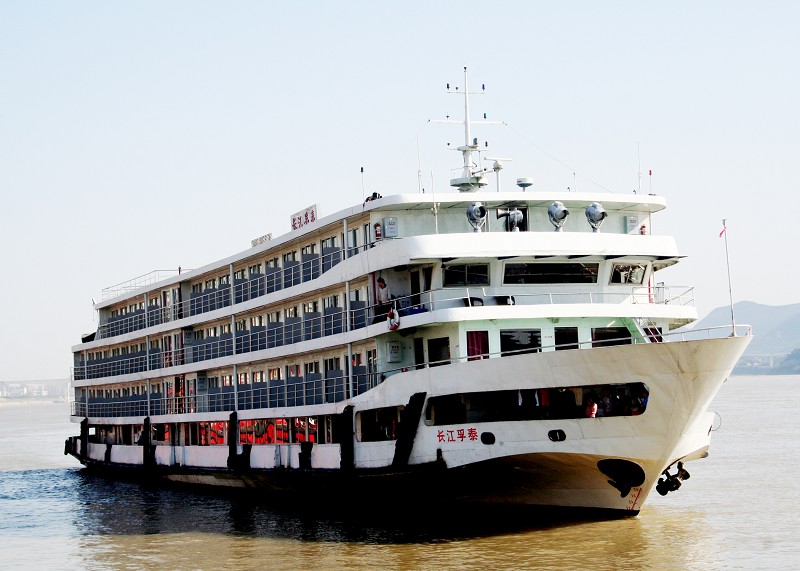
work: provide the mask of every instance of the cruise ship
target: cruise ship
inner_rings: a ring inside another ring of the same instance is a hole
[[[687,463],[707,456],[714,418],[709,405],[751,339],[749,327],[734,325],[685,334],[675,330],[696,320],[693,287],[664,284],[658,273],[682,259],[673,237],[652,233],[653,219],[667,207],[664,197],[640,193],[574,192],[534,188],[527,178],[508,188],[492,185],[502,162],[481,168],[482,149],[472,134],[465,69],[462,166],[451,181],[452,192],[369,196],[364,202],[326,216],[314,204],[292,215],[285,235],[256,238],[245,250],[197,269],[154,272],[106,289],[96,305],[99,326],[73,347],[71,418],[81,432],[65,442],[65,451],[91,470],[183,485],[232,487],[290,502],[344,498],[351,506],[370,506],[382,502],[424,507],[434,502],[598,508],[619,515],[637,515],[652,490],[664,495],[677,490],[688,477]]]

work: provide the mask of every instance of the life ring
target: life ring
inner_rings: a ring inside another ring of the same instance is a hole
[[[400,322],[400,318],[398,312],[392,307],[387,314],[387,325],[389,330],[392,331],[398,329]]]

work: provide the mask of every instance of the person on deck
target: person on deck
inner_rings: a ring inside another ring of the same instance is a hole
[[[377,305],[375,309],[375,315],[373,323],[376,323],[385,320],[387,315],[392,307],[391,302],[391,290],[382,277],[380,277],[376,280],[377,286],[376,295],[377,301]]]

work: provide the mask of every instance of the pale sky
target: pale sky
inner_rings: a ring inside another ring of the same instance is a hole
[[[796,223],[800,145],[800,2],[543,2],[288,2],[132,1],[108,2],[5,0],[0,2],[0,231],[3,259],[0,381],[67,378],[73,345],[96,327],[91,302],[103,288],[156,269],[194,268],[248,248],[253,237],[288,232],[291,214],[317,202],[323,216],[362,200],[362,165],[366,192],[417,193],[420,166],[426,191],[450,192],[446,183],[461,157],[444,146],[464,140],[460,128],[426,123],[428,119],[462,116],[462,99],[445,94],[445,84],[462,85],[462,67],[469,66],[471,88],[486,84],[486,95],[474,98],[472,112],[510,125],[477,127],[473,135],[489,142],[493,155],[513,158],[501,175],[508,185],[522,175],[534,178],[533,190],[634,191],[641,158],[642,190],[667,197],[668,209],[654,219],[653,233],[674,235],[686,260],[658,275],[671,286],[694,285],[699,316],[729,302],[721,219],[727,217],[734,299],[777,305],[800,302]]]

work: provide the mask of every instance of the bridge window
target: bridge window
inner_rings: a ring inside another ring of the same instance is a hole
[[[445,266],[443,270],[444,274],[443,279],[444,287],[466,286],[475,285],[489,285],[489,268],[488,264],[477,264],[473,265],[455,265]]]
[[[597,283],[598,271],[599,264],[595,263],[509,263],[505,264],[504,279],[504,285],[529,284],[589,283]]]
[[[644,264],[613,264],[610,279],[610,284],[629,284],[640,285],[643,283],[646,267]]]
[[[537,329],[526,329],[522,330],[500,330],[500,338],[501,356],[539,352],[541,348],[541,330]]]

